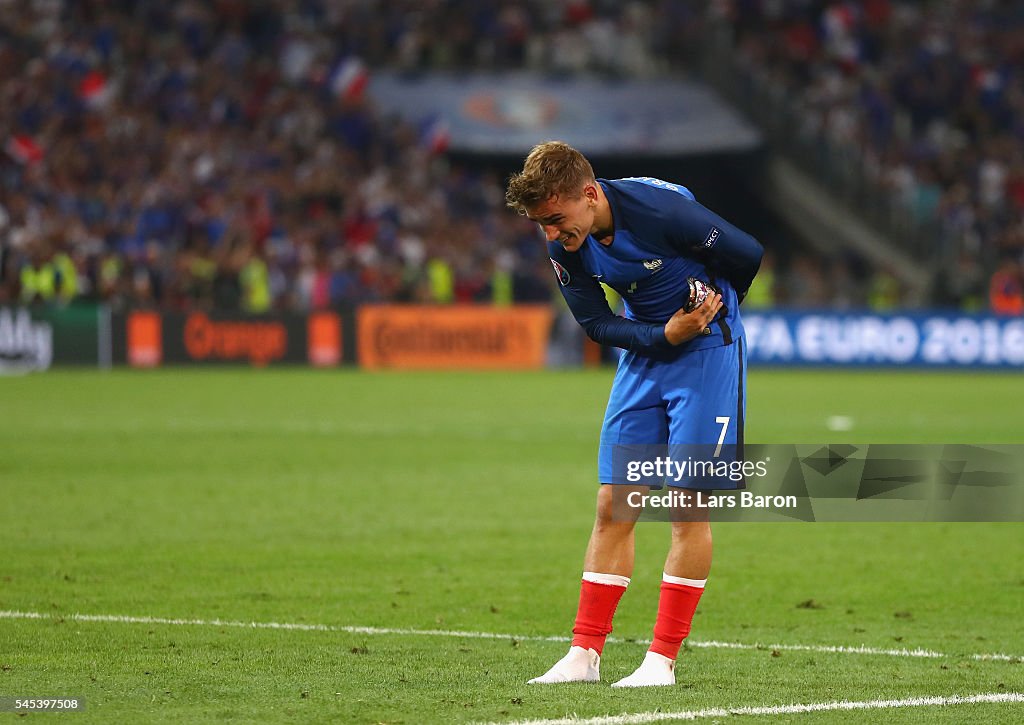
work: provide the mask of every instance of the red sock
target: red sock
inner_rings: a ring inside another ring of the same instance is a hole
[[[658,612],[654,632],[654,638],[649,650],[674,660],[677,656],[683,640],[690,632],[692,619],[704,588],[666,581],[661,584]]]
[[[601,654],[607,636],[612,630],[612,620],[616,609],[629,581],[627,577],[618,577],[624,584],[599,583],[585,579],[581,583],[580,601],[573,631],[572,645],[595,650]],[[596,575],[601,577],[616,575]]]

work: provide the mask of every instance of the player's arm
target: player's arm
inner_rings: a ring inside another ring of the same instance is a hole
[[[662,195],[667,205],[668,224],[671,231],[670,242],[682,253],[695,256],[706,264],[713,274],[723,277],[733,286],[740,300],[745,296],[759,268],[763,254],[763,247],[755,238],[703,206],[680,195],[666,192]]]
[[[678,312],[666,325],[642,323],[624,318],[614,314],[609,307],[604,292],[599,283],[588,274],[581,264],[577,254],[565,252],[558,244],[549,243],[549,253],[559,281],[559,288],[574,317],[589,337],[600,344],[622,348],[643,354],[667,349],[699,334],[707,322],[697,318],[708,311],[702,306],[692,313]]]

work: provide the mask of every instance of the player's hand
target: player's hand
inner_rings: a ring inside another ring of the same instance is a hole
[[[703,303],[689,313],[683,307],[673,315],[665,325],[664,331],[667,341],[673,345],[678,345],[700,335],[723,306],[721,295],[716,293],[707,297]]]

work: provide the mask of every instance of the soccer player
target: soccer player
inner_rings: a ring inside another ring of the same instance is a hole
[[[624,492],[650,490],[629,482],[617,457],[631,446],[726,444],[736,450],[742,447],[746,366],[744,338],[738,308],[759,267],[763,249],[755,239],[699,204],[686,187],[652,178],[596,179],[591,165],[581,152],[562,142],[550,141],[533,147],[521,171],[510,178],[506,194],[507,205],[537,222],[543,231],[562,294],[579,324],[595,342],[623,348],[602,427],[599,451],[599,487],[595,522],[585,556],[580,598],[569,652],[546,673],[529,681],[533,684],[600,680],[600,659],[617,605],[633,575],[635,514],[623,516],[619,505]],[[711,565],[712,543],[710,523],[705,515],[673,516],[671,542],[665,565],[652,644],[639,667],[613,687],[674,685],[676,658],[705,586]],[[614,315],[608,306],[601,281],[617,291],[625,302],[625,318]],[[684,489],[693,480],[668,481]]]

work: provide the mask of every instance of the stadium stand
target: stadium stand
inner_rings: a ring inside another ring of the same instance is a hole
[[[1020,287],[1019,266],[1002,260],[1021,260],[1024,252],[1024,10],[1017,3],[967,1],[926,3],[871,0],[863,2],[737,1],[712,4],[712,23],[729,30],[728,48],[739,82],[730,94],[769,131],[773,141],[863,215],[875,221],[895,243],[900,243],[935,274],[931,304],[967,308],[983,307],[992,273]],[[996,311],[1012,310],[992,293],[989,304]]]
[[[535,229],[504,211],[501,181],[453,166],[420,138],[419,130],[376,111],[363,92],[365,69],[345,45],[328,39],[351,19],[330,16],[331,3],[302,2],[293,15],[283,11],[295,3],[165,2],[0,2],[1,129],[5,130],[0,201],[3,248],[1,297],[11,301],[98,299],[120,306],[243,309],[314,309],[351,301],[525,301],[549,298],[548,269],[541,282]]]
[[[556,75],[594,73],[616,78],[690,72],[706,60],[701,41],[709,27],[731,29],[739,65],[755,94],[797,99],[801,147],[817,153],[819,178],[920,254],[922,245],[937,260],[934,302],[969,308],[998,286],[988,281],[997,268],[1002,291],[1019,288],[1020,265],[998,263],[1024,252],[1024,173],[1020,15],[997,3],[712,2],[706,8],[682,0],[525,2],[365,2],[198,0],[170,3],[147,0],[9,0],[0,6],[0,266],[0,301],[95,299],[120,307],[159,306],[171,309],[307,310],[358,301],[481,302],[545,301],[551,297],[550,273],[533,226],[503,209],[502,178],[452,161],[442,137],[379,111],[364,93],[368,75],[381,66],[413,73],[428,69],[520,68]],[[779,258],[756,298],[767,304],[892,307],[902,298],[888,270],[802,252]]]

